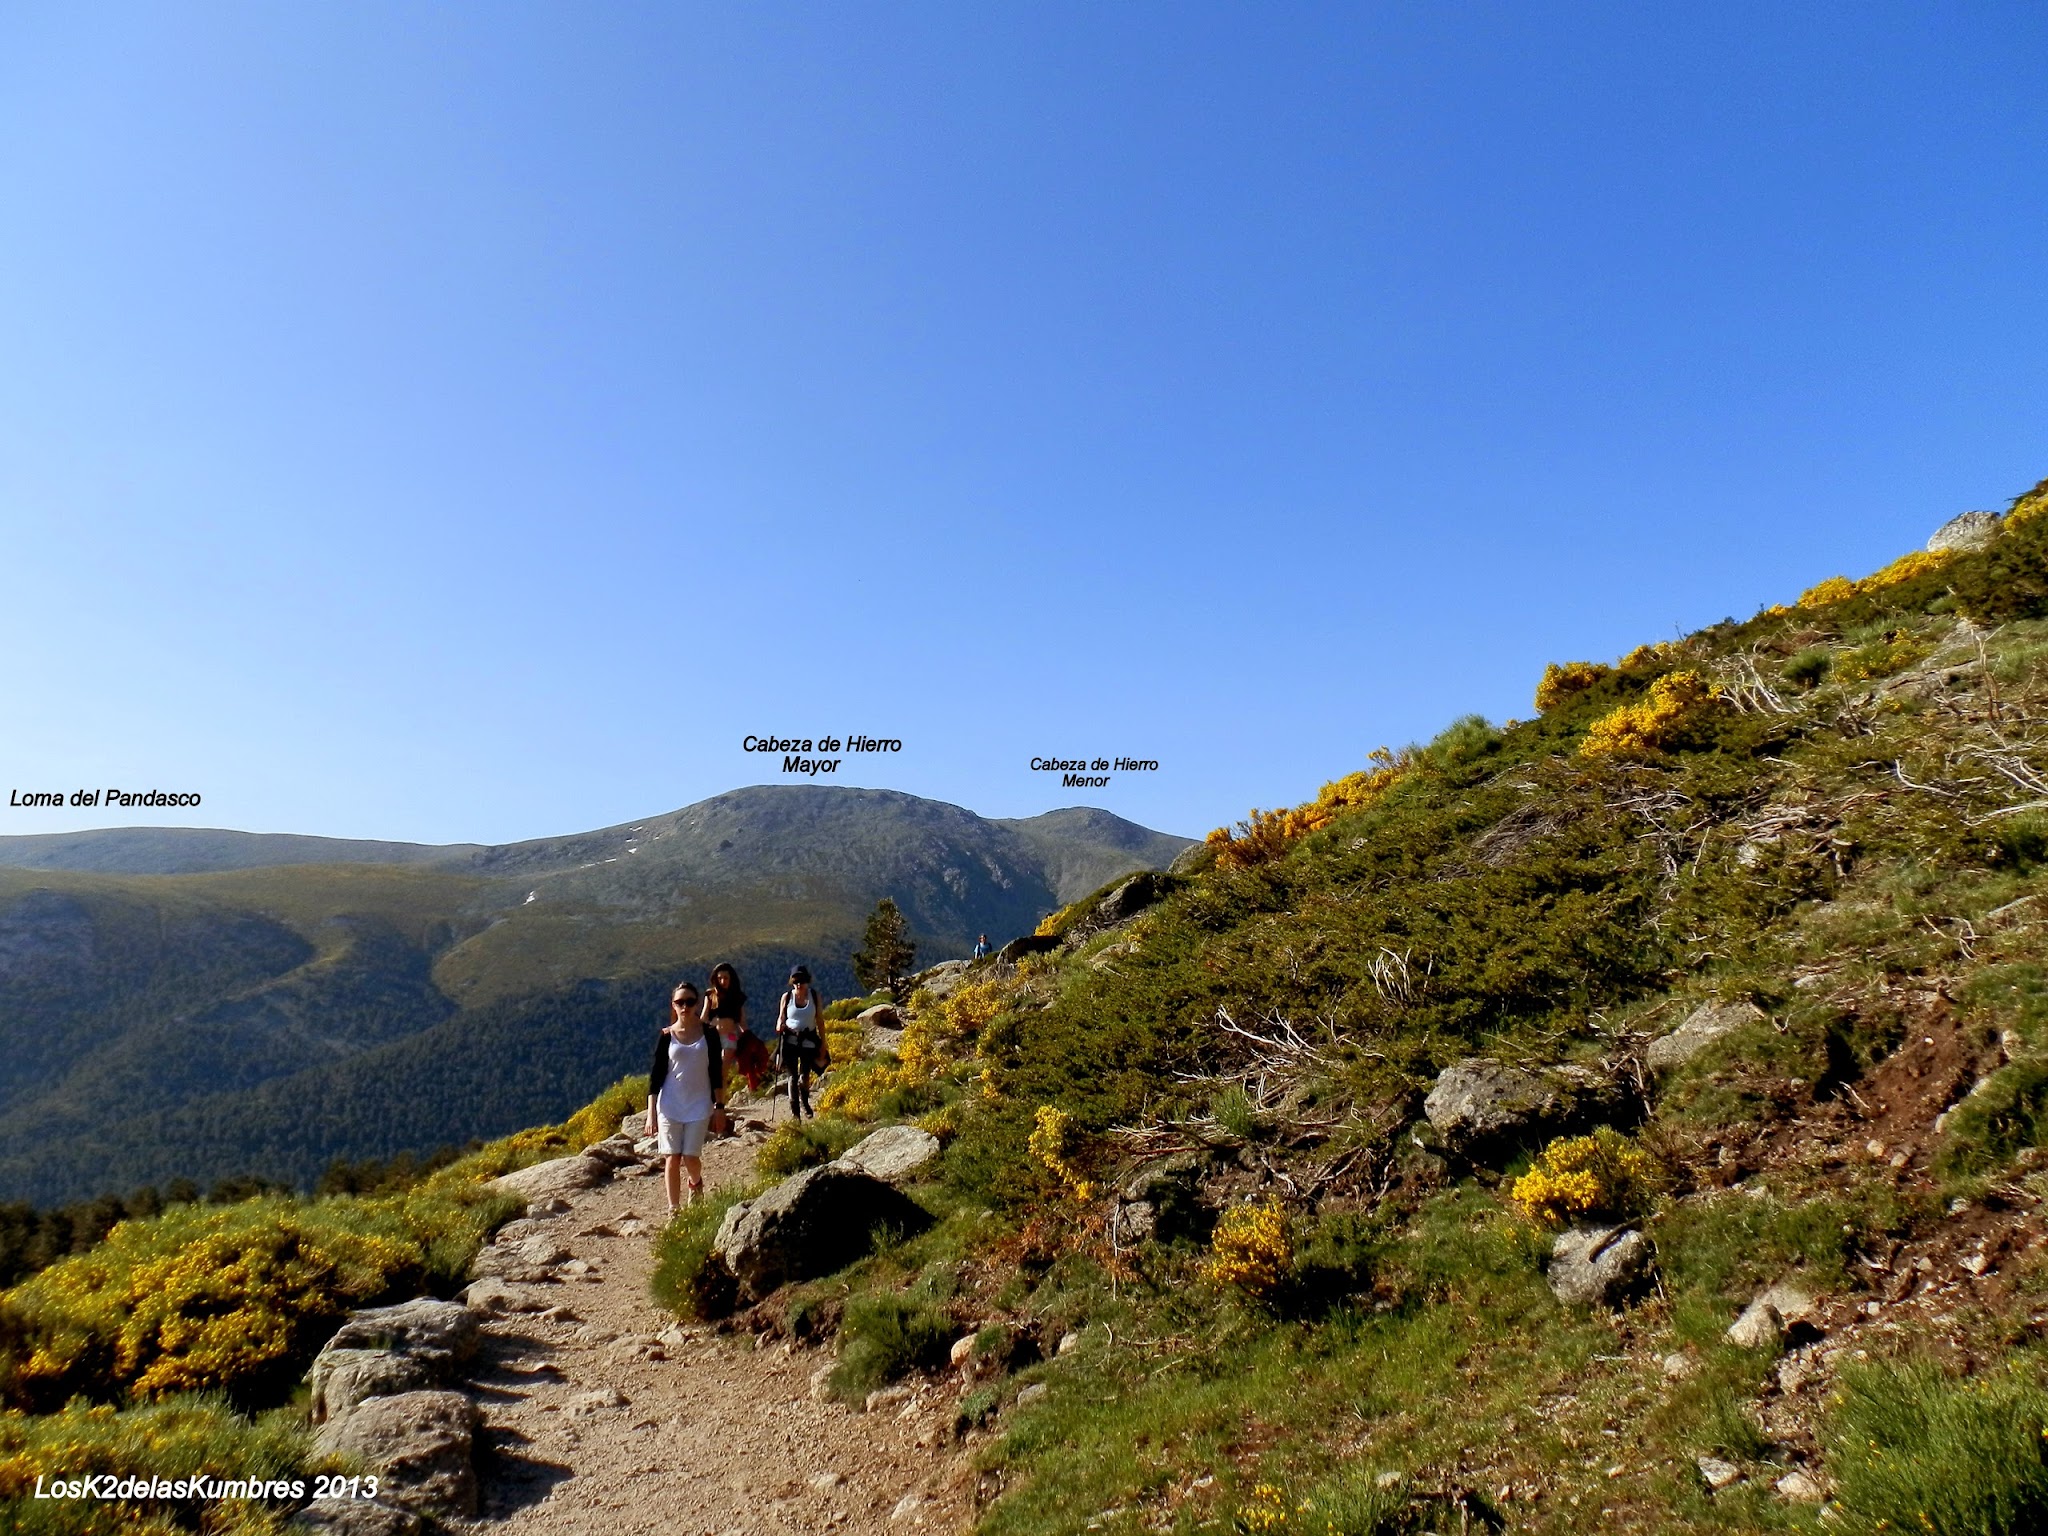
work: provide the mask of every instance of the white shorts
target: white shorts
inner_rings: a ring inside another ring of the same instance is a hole
[[[709,1118],[688,1121],[675,1121],[658,1114],[658,1152],[664,1155],[698,1156],[707,1137]]]

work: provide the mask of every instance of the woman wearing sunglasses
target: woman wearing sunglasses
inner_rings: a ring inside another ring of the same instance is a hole
[[[724,1077],[722,1054],[715,1035],[707,1032],[700,994],[694,985],[683,981],[672,991],[670,1020],[657,1036],[650,1070],[645,1133],[658,1139],[658,1151],[665,1157],[665,1187],[669,1215],[673,1217],[683,1202],[682,1177],[687,1172],[690,1204],[699,1201],[704,1189],[701,1152],[713,1113],[723,1100]]]

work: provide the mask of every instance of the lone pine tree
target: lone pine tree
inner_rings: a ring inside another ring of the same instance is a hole
[[[894,901],[885,897],[879,901],[867,923],[862,947],[852,958],[857,982],[869,992],[885,985],[899,1002],[902,998],[903,986],[915,957],[915,946],[910,937],[906,920]]]

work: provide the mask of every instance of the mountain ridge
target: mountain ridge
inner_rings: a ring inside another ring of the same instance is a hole
[[[306,1184],[330,1161],[426,1151],[563,1111],[634,1064],[615,1060],[672,978],[731,959],[758,996],[785,967],[803,959],[830,993],[852,990],[849,958],[876,899],[897,900],[927,961],[966,954],[979,932],[1006,939],[1117,874],[1167,865],[1189,842],[1087,807],[1001,821],[897,791],[772,784],[743,788],[637,822],[501,846],[399,844],[201,829],[108,829],[0,840],[0,1200],[96,1197],[107,1185],[249,1173]],[[349,1102],[327,1104],[330,1126],[309,1131],[293,1109],[330,1080]],[[107,1126],[105,1104],[145,1105]]]

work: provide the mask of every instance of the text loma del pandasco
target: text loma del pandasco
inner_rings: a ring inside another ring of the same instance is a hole
[[[154,790],[140,791],[107,788],[74,790],[67,795],[62,791],[27,791],[16,789],[10,791],[9,806],[17,808],[92,807],[151,808],[186,808],[200,806],[202,797],[197,793]]]
[[[844,753],[879,753],[901,752],[902,742],[898,739],[851,735],[845,738],[829,736],[816,739],[800,738],[760,737],[749,735],[743,739],[742,750],[752,753],[784,753],[782,773],[812,776],[834,773],[844,759],[822,754]],[[814,752],[821,754],[815,757],[807,755]]]

